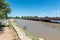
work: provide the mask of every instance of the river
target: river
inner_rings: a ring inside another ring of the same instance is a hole
[[[20,28],[22,28],[26,27],[28,29],[26,31],[33,35],[34,36],[44,38],[46,40],[60,40],[60,31],[59,27],[60,29],[60,24],[56,24],[47,22],[35,21],[27,20],[19,19],[15,19],[16,22]]]

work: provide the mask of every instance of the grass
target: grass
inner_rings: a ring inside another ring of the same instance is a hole
[[[13,27],[13,26],[11,22],[9,22],[9,26],[8,26],[11,30]]]
[[[26,27],[22,28],[24,29],[20,29],[25,33],[25,35],[33,40],[39,40],[39,38],[33,36],[29,33],[26,31]],[[16,23],[14,21],[12,24],[16,25],[18,27]],[[9,25],[12,26],[11,24]]]

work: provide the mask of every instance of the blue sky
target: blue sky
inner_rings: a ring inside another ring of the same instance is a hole
[[[39,16],[39,17],[49,16],[49,17],[55,17],[56,16],[56,12],[57,12],[57,16],[60,17],[60,12],[59,11],[60,11],[60,0],[7,0],[7,2],[9,2],[10,6],[11,9],[12,9],[11,14],[9,16]],[[56,10],[58,10],[56,11]]]

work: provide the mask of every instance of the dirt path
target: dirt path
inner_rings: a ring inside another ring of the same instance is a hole
[[[12,31],[14,30],[11,30],[7,27],[3,27],[3,29],[4,30],[0,31],[0,40],[12,40],[17,39],[15,38],[16,34],[16,33]],[[1,34],[1,32],[2,32],[2,33]]]
[[[3,27],[3,33],[1,33],[0,38],[0,40],[12,40],[13,38],[10,33],[11,31],[7,28],[9,27]]]

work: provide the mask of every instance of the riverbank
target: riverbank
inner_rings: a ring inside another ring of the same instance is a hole
[[[43,38],[45,40],[60,40],[60,28],[59,30],[60,24],[51,23],[47,22],[37,21],[28,20],[20,19],[15,19],[15,21],[17,24],[19,28],[24,29],[22,28],[26,27],[26,31],[33,35],[34,36]]]
[[[7,28],[9,27],[3,27],[2,29],[4,29],[0,31],[0,40],[17,40],[18,38],[14,30],[12,29]],[[2,32],[2,33],[1,34],[1,32]],[[0,28],[0,29],[1,29],[1,28]]]
[[[0,40],[19,40],[18,36],[11,24],[7,21],[9,20],[2,21],[2,24],[0,26]]]
[[[15,20],[12,19],[10,22],[11,22],[18,35],[21,40],[43,40],[45,39],[38,37],[40,38],[35,37],[29,33],[25,30],[18,27],[15,21]]]

